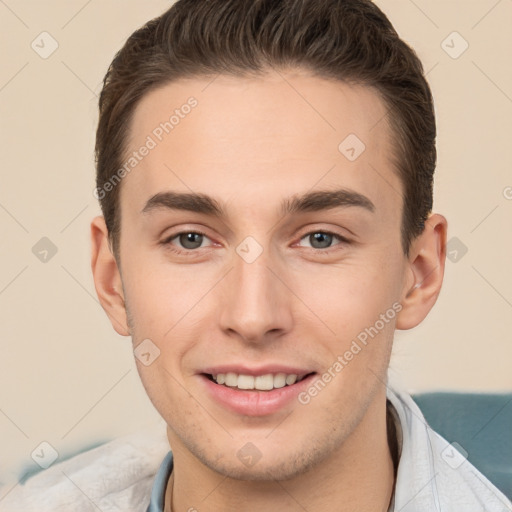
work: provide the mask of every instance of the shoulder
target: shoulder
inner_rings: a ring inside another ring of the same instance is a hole
[[[466,459],[466,455],[458,451],[456,445],[450,443],[431,428],[417,405],[407,393],[397,387],[388,387],[388,398],[396,410],[401,431],[401,454],[398,468],[395,499],[395,508],[404,512],[413,511],[441,510],[445,512],[470,510],[474,511],[499,512],[512,511],[512,505],[503,493],[498,489]]]
[[[32,512],[96,511],[101,510],[105,512],[122,510],[127,512],[144,510],[149,504],[153,480],[162,461],[169,450],[164,424],[157,428],[121,437],[90,450],[76,455],[30,477],[23,483],[19,483],[10,490],[3,491],[4,497],[0,503],[0,511],[5,512],[17,511]]]

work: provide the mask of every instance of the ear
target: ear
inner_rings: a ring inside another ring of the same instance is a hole
[[[440,292],[444,274],[446,251],[447,221],[442,215],[432,214],[426,221],[424,231],[412,242],[409,253],[407,275],[402,293],[401,301],[402,309],[397,316],[396,328],[404,330],[417,326],[427,315],[435,303]]]
[[[93,219],[91,226],[91,240],[92,244],[91,263],[92,270],[96,291],[101,304],[117,333],[124,336],[130,335],[127,318],[124,295],[122,284],[121,275],[115,258],[110,247],[107,228],[103,217],[100,216]]]

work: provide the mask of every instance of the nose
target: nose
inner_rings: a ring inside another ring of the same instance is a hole
[[[220,293],[220,310],[219,320],[222,331],[232,337],[237,337],[247,343],[256,344],[264,343],[275,339],[290,331],[292,324],[292,292],[283,284],[286,280],[275,263],[273,265],[267,251],[263,252],[254,262],[249,263],[237,254],[234,255],[234,267],[223,281]]]

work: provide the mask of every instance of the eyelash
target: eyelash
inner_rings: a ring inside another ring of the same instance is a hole
[[[306,249],[310,249],[319,254],[329,254],[334,250],[340,250],[336,248],[340,245],[347,245],[351,243],[350,240],[334,232],[326,230],[314,230],[306,233],[300,237],[299,242],[305,238],[318,233],[332,236],[337,239],[338,239],[339,243],[324,249],[310,247],[306,247]],[[180,254],[184,254],[191,255],[196,252],[202,247],[195,249],[182,249],[178,248],[171,243],[172,241],[185,234],[196,234],[204,237],[209,238],[207,234],[199,230],[190,230],[186,231],[181,231],[171,235],[162,241],[161,244],[173,252]]]
[[[334,251],[340,250],[339,246],[346,245],[350,244],[350,240],[341,235],[331,231],[325,230],[314,230],[306,233],[300,237],[299,242],[305,238],[309,237],[314,234],[320,233],[325,235],[329,235],[337,239],[338,239],[338,243],[326,248],[322,249],[311,247],[306,247],[306,248],[314,251],[318,254],[327,255]]]
[[[184,231],[180,231],[168,237],[161,242],[161,244],[173,252],[180,254],[184,254],[191,255],[199,249],[182,249],[178,248],[171,243],[174,240],[178,238],[182,235],[189,234],[195,234],[200,235],[204,237],[209,238],[207,234],[199,230],[188,230]]]

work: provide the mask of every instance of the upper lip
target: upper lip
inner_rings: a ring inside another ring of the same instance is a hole
[[[270,374],[275,374],[282,373],[288,375],[293,375],[304,376],[310,373],[314,373],[313,370],[297,366],[290,366],[279,364],[271,364],[255,367],[251,367],[241,364],[226,364],[222,365],[214,366],[203,369],[200,373],[212,375],[231,373],[254,376],[258,376]]]

